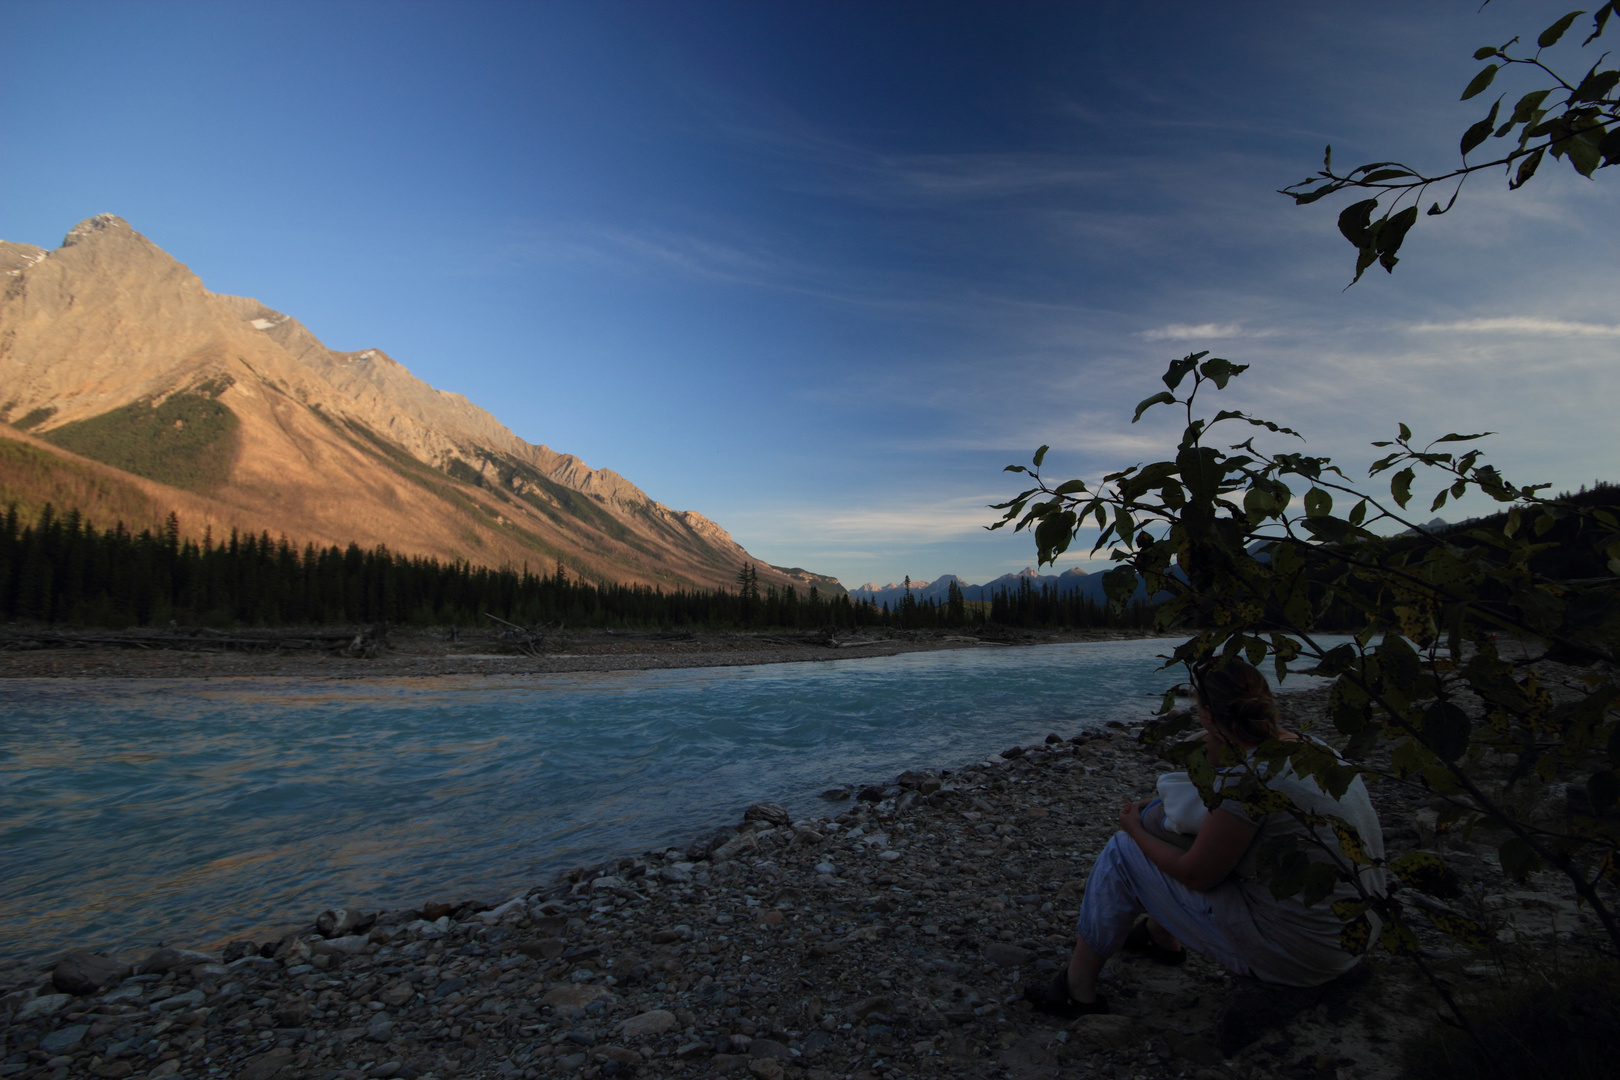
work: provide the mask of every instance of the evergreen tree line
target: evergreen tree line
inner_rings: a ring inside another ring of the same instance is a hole
[[[389,623],[404,625],[479,625],[487,614],[522,625],[560,624],[572,628],[611,627],[855,629],[864,627],[957,628],[990,624],[1039,628],[1146,627],[1152,620],[1145,605],[1135,605],[1119,619],[1089,599],[1030,588],[1027,582],[987,603],[965,603],[956,587],[944,604],[907,595],[894,611],[866,600],[759,585],[755,566],[741,568],[737,592],[594,583],[571,575],[560,562],[551,574],[400,555],[385,548],[295,546],[264,533],[186,540],[172,512],[163,531],[131,533],[122,523],[100,530],[73,511],[60,515],[48,504],[33,523],[24,523],[13,504],[0,519],[0,619],[108,627],[164,625],[259,626]]]

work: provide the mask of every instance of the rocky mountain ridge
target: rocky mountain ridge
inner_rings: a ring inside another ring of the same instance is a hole
[[[85,516],[110,524],[110,506],[149,505],[158,518],[174,508],[185,532],[267,531],[301,542],[382,545],[404,552],[487,565],[530,565],[548,571],[557,561],[595,580],[686,587],[733,585],[743,562],[756,564],[762,585],[818,585],[824,594],[843,593],[836,580],[802,571],[786,573],[751,555],[703,514],[666,508],[611,469],[592,469],[576,457],[526,442],[464,396],[432,388],[378,348],[346,353],[328,348],[297,320],[254,299],[210,293],[196,275],[116,216],[102,213],[75,226],[56,250],[0,241],[0,433],[29,466],[0,470],[0,502],[41,503],[51,491],[76,490]]]
[[[1022,571],[1003,575],[981,585],[970,584],[954,574],[946,574],[931,582],[912,580],[910,590],[914,598],[920,602],[931,600],[943,604],[948,597],[950,585],[954,582],[968,601],[989,601],[1000,590],[1015,591],[1025,579],[1037,591],[1044,585],[1054,588],[1060,596],[1079,591],[1101,603],[1104,595],[1101,575],[1093,575],[1077,567],[1055,575],[1041,575],[1033,567],[1025,567]],[[892,582],[884,586],[868,583],[849,590],[852,599],[868,600],[875,604],[887,604],[892,609],[903,600],[906,584]]]

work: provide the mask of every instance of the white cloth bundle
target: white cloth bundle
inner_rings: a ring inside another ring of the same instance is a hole
[[[1189,774],[1183,771],[1163,774],[1158,778],[1157,791],[1163,802],[1163,825],[1168,831],[1195,836],[1207,816],[1207,809],[1197,788],[1190,779]]]

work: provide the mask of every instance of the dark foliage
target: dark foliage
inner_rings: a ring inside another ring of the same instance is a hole
[[[185,541],[173,513],[163,533],[131,532],[120,525],[100,531],[73,512],[60,516],[48,504],[34,523],[24,523],[13,505],[0,520],[0,618],[100,626],[161,625],[173,620],[188,624],[258,626],[380,623],[416,625],[475,624],[487,614],[522,625],[823,629],[873,627],[924,629],[982,625],[987,618],[1003,625],[1048,628],[1151,625],[1152,611],[1140,604],[1118,616],[1095,604],[1027,588],[999,595],[990,605],[964,605],[959,595],[943,604],[909,597],[896,611],[845,596],[825,598],[813,586],[804,597],[794,589],[760,588],[753,566],[741,569],[738,592],[675,589],[591,582],[573,576],[560,564],[549,574],[400,555],[385,549],[295,547],[265,534]]]
[[[1441,1021],[1406,1047],[1405,1075],[1424,1080],[1519,1080],[1526,1077],[1557,1077],[1561,1080],[1598,1080],[1615,1076],[1614,1048],[1620,1045],[1620,1000],[1617,996],[1620,968],[1611,963],[1587,967],[1550,986],[1528,986],[1505,991],[1473,1006],[1477,1039]]]
[[[40,435],[43,439],[75,453],[143,477],[188,490],[207,491],[225,481],[232,463],[240,420],[205,387],[199,391],[174,394],[155,406],[149,401],[137,401],[92,418],[63,425]]]

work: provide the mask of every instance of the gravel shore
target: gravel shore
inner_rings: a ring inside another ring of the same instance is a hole
[[[163,948],[145,956],[103,958],[78,953],[0,998],[0,1078],[372,1078],[705,1077],[724,1075],[813,1080],[925,1077],[1385,1078],[1399,1074],[1393,1047],[1431,1022],[1439,1006],[1408,963],[1373,960],[1370,982],[1328,999],[1270,1001],[1284,1019],[1239,1048],[1221,1043],[1223,1009],[1253,1010],[1255,989],[1195,955],[1180,968],[1122,956],[1104,974],[1115,1012],[1066,1024],[1032,1013],[1018,997],[1023,981],[1048,977],[1066,959],[1090,861],[1114,832],[1121,802],[1148,793],[1164,765],[1129,727],[1048,740],[951,771],[908,773],[885,785],[830,793],[825,814],[797,821],[768,803],[681,849],[647,852],[580,869],[511,897],[437,898],[414,910],[363,912],[336,908],[275,941],[217,943],[205,953]],[[1589,932],[1551,879],[1508,888],[1483,857],[1455,851],[1464,880],[1514,890],[1509,934],[1528,949]],[[1445,840],[1424,828],[1424,804],[1382,784],[1376,790],[1392,853]],[[1423,940],[1434,966],[1465,985],[1491,971],[1431,934]],[[1296,723],[1320,708],[1320,693],[1284,697]]]

